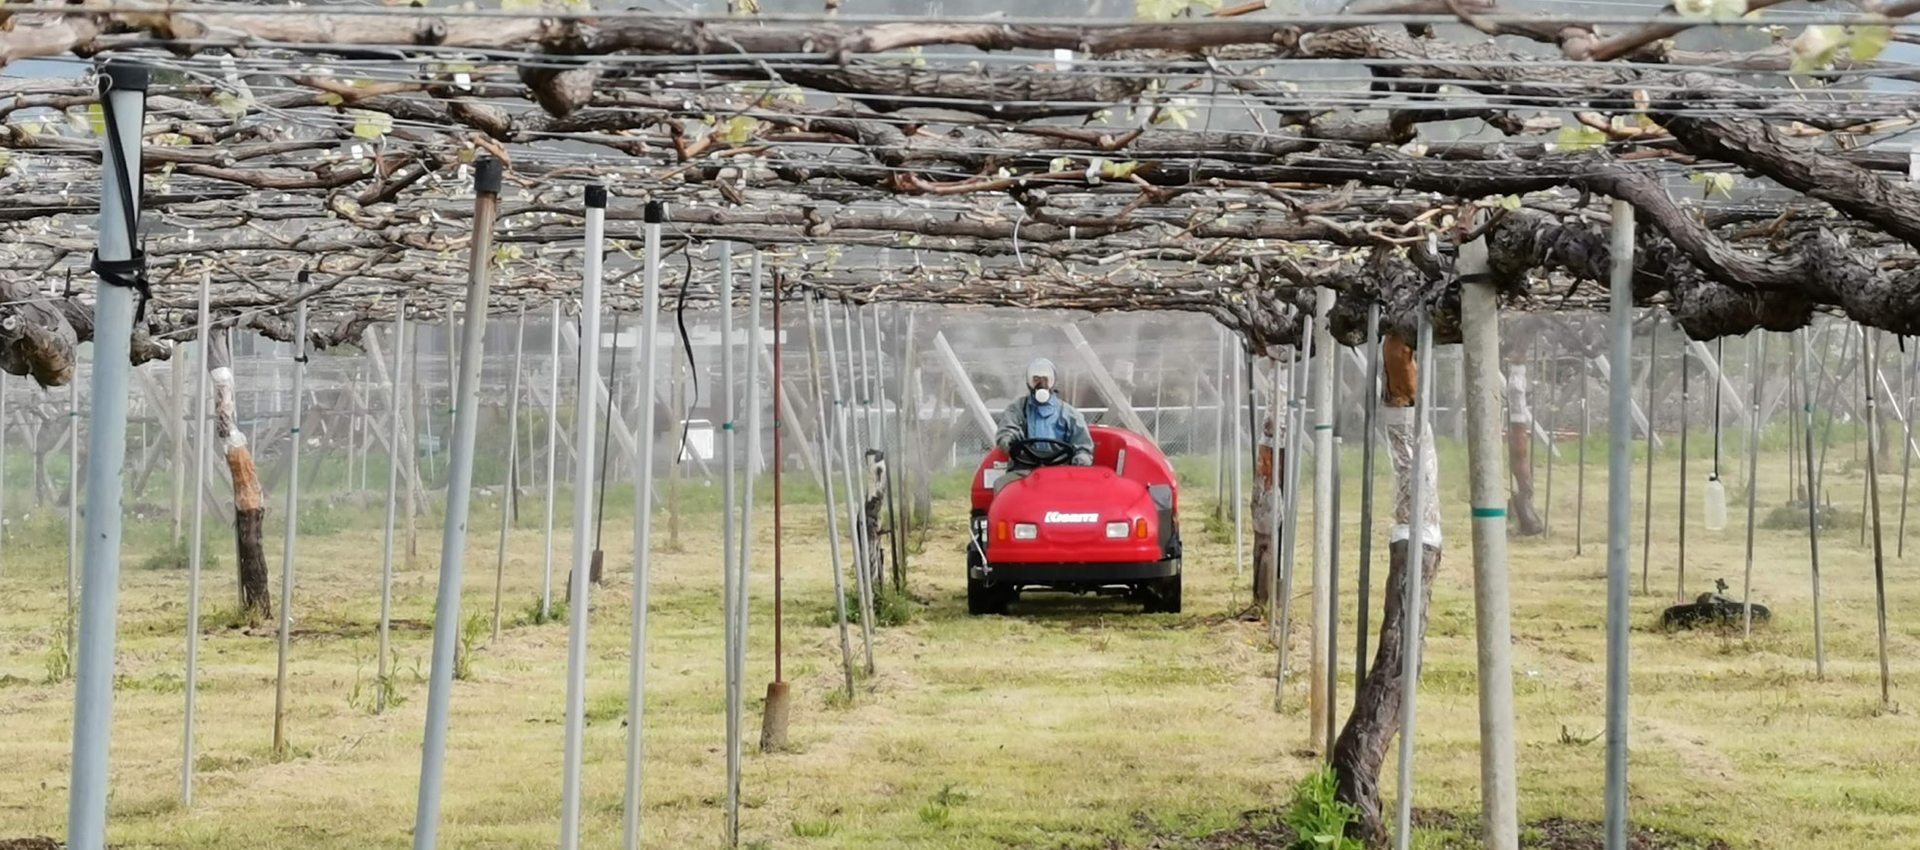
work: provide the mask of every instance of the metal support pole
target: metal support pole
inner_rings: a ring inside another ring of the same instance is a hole
[[[1305,419],[1304,398],[1308,390],[1307,348],[1303,344],[1294,346],[1288,377],[1290,385],[1287,433],[1285,481],[1283,488],[1286,514],[1282,520],[1279,548],[1279,628],[1275,699],[1276,711],[1280,706],[1288,671],[1288,647],[1290,643],[1294,564],[1297,545],[1300,496],[1300,456],[1304,442]],[[1313,316],[1303,318],[1302,339],[1311,339],[1314,327]]]
[[[1690,422],[1690,373],[1689,346],[1683,345],[1680,351],[1681,388],[1680,409],[1680,440],[1678,518],[1677,526],[1678,540],[1676,590],[1676,603],[1685,603],[1686,573],[1686,560],[1688,488],[1688,453]],[[1683,339],[1686,332],[1682,329]]]
[[[1327,704],[1332,691],[1327,684],[1332,617],[1331,571],[1334,515],[1333,506],[1334,467],[1338,460],[1333,451],[1333,369],[1338,360],[1327,319],[1336,295],[1330,287],[1316,287],[1315,323],[1306,362],[1311,369],[1313,425],[1312,436],[1315,450],[1313,579],[1311,616],[1309,703],[1309,746],[1325,741],[1329,737]]]
[[[1748,498],[1745,570],[1743,584],[1743,640],[1751,640],[1751,583],[1754,564],[1757,499],[1757,465],[1761,416],[1760,402],[1764,370],[1764,332],[1756,330],[1752,332],[1752,370],[1754,377],[1754,388],[1750,402],[1751,413],[1748,440],[1749,467],[1746,485]]]
[[[283,563],[280,606],[273,740],[273,754],[283,758],[287,753],[285,730],[286,699],[292,611],[292,604],[297,542],[299,481],[299,455],[303,438],[301,433],[304,399],[304,374],[307,357],[306,338],[307,304],[303,301],[296,307],[295,338],[293,342],[293,372],[292,419],[289,435],[287,514],[284,522]]]
[[[509,379],[509,430],[507,470],[501,500],[500,527],[497,552],[492,631],[493,640],[498,640],[502,622],[502,601],[507,540],[512,518],[511,509],[517,487],[519,386],[523,359],[526,312],[524,302],[520,308],[517,322],[512,374]]]
[[[867,674],[875,672],[872,644],[872,603],[864,541],[855,502],[855,494],[860,492],[853,469],[855,459],[848,425],[852,406],[841,387],[838,351],[835,340],[830,305],[822,304],[829,372],[832,382],[838,441],[842,450],[842,473],[846,496],[846,509],[861,609],[861,627]]]
[[[1265,519],[1268,526],[1270,546],[1269,564],[1254,566],[1268,571],[1268,592],[1265,600],[1270,642],[1283,654],[1285,648],[1280,630],[1280,582],[1284,536],[1282,501],[1286,496],[1283,485],[1283,467],[1296,460],[1286,455],[1282,442],[1290,427],[1291,411],[1297,402],[1288,391],[1286,380],[1293,373],[1279,369],[1279,358],[1274,358],[1272,372],[1275,402],[1270,406],[1269,419],[1273,425],[1270,450],[1268,515]],[[1275,710],[1280,711],[1281,705],[1278,697],[1282,690],[1277,684]],[[1283,662],[1276,669],[1285,668]]]
[[[740,578],[736,571],[738,555],[735,528],[735,392],[733,342],[733,274],[730,243],[723,241],[718,244],[719,264],[720,353],[721,381],[719,388],[721,415],[720,449],[722,473],[722,519],[724,662],[726,709],[725,713],[726,755],[726,833],[728,846],[737,846],[739,835],[740,713],[740,680],[736,665],[739,609],[735,606]]]
[[[556,494],[556,467],[559,431],[560,327],[563,321],[560,301],[556,299],[551,304],[549,367],[549,389],[545,414],[547,421],[542,593],[540,607],[542,622],[550,619],[553,566],[553,536]]]
[[[1815,644],[1816,676],[1823,681],[1825,677],[1824,633],[1822,615],[1822,593],[1819,554],[1819,528],[1817,512],[1817,495],[1814,489],[1812,373],[1810,352],[1807,351],[1807,333],[1794,333],[1795,351],[1801,376],[1802,415],[1805,427],[1801,429],[1804,444],[1805,488],[1808,522],[1811,580],[1813,599],[1813,621]]]
[[[1920,351],[1909,354],[1905,353],[1905,336],[1901,338],[1903,354],[1901,367],[1903,375],[1902,387],[1905,398],[1903,421],[1906,440],[1903,455],[1900,513],[1896,535],[1896,558],[1904,558],[1905,531],[1908,509],[1913,458],[1915,453],[1915,437],[1913,425],[1914,407],[1914,396],[1913,389],[1916,382],[1914,364],[1920,361]],[[1902,401],[1896,397],[1890,402],[1898,407]]]
[[[200,634],[200,580],[204,560],[203,541],[205,499],[199,496],[205,491],[208,462],[207,400],[209,393],[209,370],[205,368],[210,314],[210,269],[203,269],[199,290],[196,339],[199,359],[194,425],[196,458],[193,491],[194,495],[191,528],[186,646],[185,700],[182,775],[182,806],[192,807],[195,772],[195,732],[198,673],[197,653]]]
[[[1371,593],[1371,560],[1373,553],[1373,539],[1377,443],[1377,421],[1381,395],[1382,345],[1380,333],[1381,306],[1377,302],[1369,305],[1367,323],[1368,353],[1368,377],[1365,384],[1367,396],[1363,427],[1363,475],[1359,537],[1358,592],[1356,602],[1355,680],[1356,698],[1366,677]]]
[[[1499,314],[1495,287],[1487,277],[1487,247],[1484,237],[1460,246],[1456,267],[1463,280],[1461,298],[1466,413],[1468,425],[1479,709],[1483,837],[1488,850],[1517,850],[1519,840],[1512,668],[1511,601],[1509,591],[1506,502],[1507,465],[1502,436]]]
[[[1643,544],[1643,570],[1641,591],[1643,595],[1650,593],[1650,565],[1653,507],[1653,483],[1656,451],[1653,441],[1653,427],[1652,418],[1654,411],[1655,371],[1657,364],[1659,322],[1656,310],[1649,324],[1649,353],[1646,384],[1648,420],[1648,446],[1644,492],[1642,540]]]
[[[600,382],[598,353],[601,330],[601,297],[606,198],[605,187],[589,186],[586,194],[585,261],[579,334],[579,355],[574,444],[575,454],[572,550],[572,566],[569,576],[569,630],[567,700],[563,750],[563,791],[561,821],[561,850],[577,850],[580,843],[581,775],[584,758],[584,717],[591,562],[595,539],[589,532],[594,516],[593,486],[595,477],[596,409],[599,394],[591,390]],[[646,257],[650,262],[659,255],[656,251]],[[630,734],[639,734],[640,729],[629,729]]]
[[[1580,384],[1581,389],[1578,449],[1576,463],[1576,547],[1575,556],[1579,557],[1583,555],[1584,538],[1585,464],[1587,443],[1590,431],[1590,418],[1589,389],[1586,383],[1584,371],[1587,367],[1583,361],[1582,367],[1583,375]]]
[[[850,642],[837,513],[835,509],[834,461],[827,409],[827,394],[820,378],[819,345],[815,333],[815,308],[819,304],[813,294],[808,293],[806,308],[809,359],[814,386],[815,408],[824,469],[823,474],[829,550],[832,563],[835,605],[846,692],[850,701],[855,695],[854,670]],[[951,359],[952,365],[957,368],[958,359]]]
[[[461,627],[460,606],[478,418],[477,402],[489,297],[489,271],[493,258],[493,231],[503,174],[501,161],[485,156],[474,163],[475,196],[472,240],[469,247],[469,278],[451,444],[446,518],[444,526],[423,747],[419,798],[414,835],[414,850],[436,847],[456,645]]]
[[[644,756],[643,740],[646,691],[646,654],[650,600],[654,465],[657,450],[654,423],[659,403],[657,385],[659,380],[658,315],[660,297],[660,239],[666,211],[664,204],[650,200],[643,211],[644,260],[642,321],[638,362],[641,373],[640,395],[645,413],[639,420],[640,444],[635,472],[635,512],[634,571],[629,650],[629,679],[625,784],[623,802],[623,838],[625,850],[636,850],[640,845]],[[604,208],[606,192],[602,186],[588,187],[590,202]]]
[[[93,407],[89,437],[84,575],[75,668],[76,682],[67,846],[76,850],[103,850],[110,770],[108,759],[115,664],[122,523],[122,491],[132,331],[136,312],[136,286],[144,289],[144,263],[137,250],[145,99],[150,75],[147,66],[126,62],[105,63],[98,80],[106,126],[103,156],[103,179],[95,268],[100,280],[95,303],[94,364],[90,389]]]
[[[1609,375],[1608,535],[1606,725],[1605,850],[1627,850],[1628,698],[1628,640],[1630,627],[1629,584],[1630,507],[1631,377],[1629,369],[1613,369]],[[1612,202],[1611,253],[1610,349],[1614,362],[1627,363],[1631,350],[1632,284],[1635,242],[1635,210],[1629,203],[1617,199]]]
[[[1427,498],[1425,470],[1430,428],[1428,422],[1432,390],[1432,324],[1424,304],[1418,310],[1416,338],[1418,348],[1411,476],[1412,482],[1408,537],[1405,546],[1407,579],[1404,585],[1403,660],[1395,841],[1397,850],[1407,850],[1411,847],[1414,780],[1414,745],[1416,726],[1416,706],[1424,616],[1421,605],[1425,563],[1425,514]]]
[[[77,368],[79,360],[76,352],[76,377],[68,384],[68,448],[69,470],[67,486],[67,522],[68,540],[66,596],[66,624],[65,645],[68,658],[74,658],[76,646],[77,594],[80,586],[81,530],[79,480],[81,469],[79,442],[80,401]]]
[[[389,696],[390,682],[390,634],[397,500],[404,462],[399,452],[402,443],[405,418],[400,401],[406,398],[404,387],[405,374],[403,353],[407,350],[407,301],[403,295],[395,307],[392,379],[392,415],[389,424],[392,455],[389,460],[389,476],[384,523],[380,605],[375,713],[383,713]]]
[[[1870,344],[1863,340],[1863,355],[1867,361],[1865,372],[1866,392],[1865,402],[1867,483],[1870,499],[1877,623],[1877,640],[1882,704],[1890,706],[1890,668],[1888,650],[1888,629],[1880,493],[1878,485],[1878,420],[1874,379],[1878,372],[1878,334]]]
[[[1232,485],[1232,516],[1234,524],[1234,533],[1236,576],[1243,574],[1246,567],[1243,502],[1245,498],[1244,477],[1245,455],[1241,441],[1246,429],[1242,427],[1243,418],[1246,414],[1245,408],[1236,403],[1232,403],[1233,413],[1231,433],[1233,439],[1231,453],[1233,458]],[[1240,388],[1250,380],[1251,364],[1246,358],[1232,358],[1233,369],[1232,398],[1238,399]],[[1222,399],[1223,408],[1231,404],[1226,400]]]

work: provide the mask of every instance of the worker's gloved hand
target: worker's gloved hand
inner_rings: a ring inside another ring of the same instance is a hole
[[[1092,458],[1090,454],[1083,452],[1076,452],[1071,461],[1072,466],[1087,467],[1092,465]]]

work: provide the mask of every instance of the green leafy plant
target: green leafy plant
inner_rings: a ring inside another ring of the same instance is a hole
[[[1308,848],[1323,848],[1327,850],[1362,850],[1361,842],[1347,836],[1347,827],[1359,819],[1357,808],[1336,798],[1337,780],[1332,766],[1325,766],[1303,778],[1296,788],[1296,798],[1283,819],[1286,824],[1298,836],[1294,847],[1300,850]]]
[[[55,624],[56,639],[50,641],[45,659],[46,681],[50,683],[62,682],[70,679],[73,673],[73,660],[65,636],[71,632],[72,618],[68,612],[63,611],[57,616]]]
[[[793,834],[798,837],[807,838],[823,838],[832,836],[836,831],[835,825],[829,817],[815,820],[796,820],[792,822],[791,827]]]
[[[458,680],[468,680],[472,672],[472,657],[482,637],[489,633],[491,624],[487,614],[475,613],[466,618],[462,625],[456,648],[454,667],[454,678]]]

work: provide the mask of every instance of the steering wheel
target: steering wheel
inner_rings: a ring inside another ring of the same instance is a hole
[[[1064,441],[1047,438],[1031,438],[1011,441],[1007,451],[1010,459],[1015,463],[1022,466],[1039,467],[1067,465],[1076,451],[1073,445]]]

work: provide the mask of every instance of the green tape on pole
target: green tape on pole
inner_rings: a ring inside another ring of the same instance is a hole
[[[1476,519],[1483,518],[1503,518],[1507,515],[1504,507],[1474,507],[1471,511],[1472,517]]]
[[[1316,424],[1313,430],[1317,431],[1328,430],[1332,430],[1333,426],[1330,424]]]

